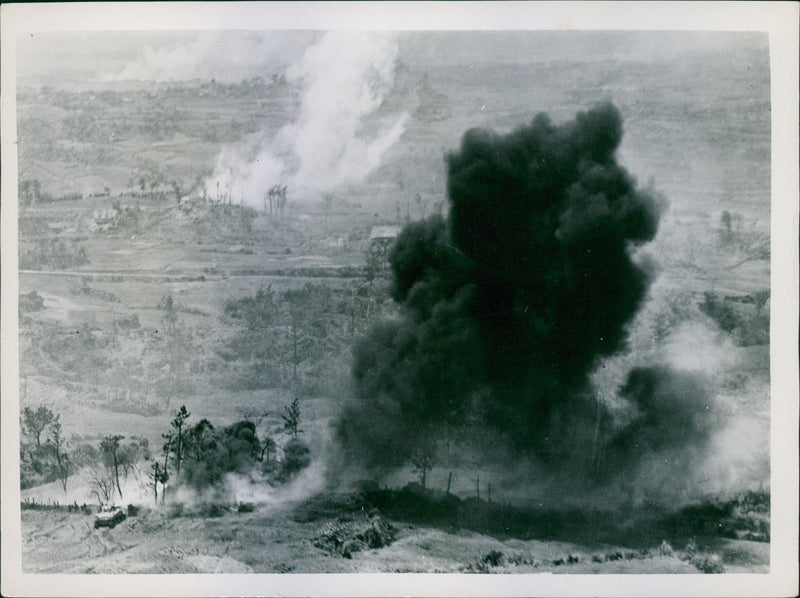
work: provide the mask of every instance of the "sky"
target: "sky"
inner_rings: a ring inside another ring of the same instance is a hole
[[[130,79],[164,81],[214,78],[224,83],[281,73],[301,58],[306,50],[325,34],[320,31],[164,31],[109,32],[69,32],[19,35],[18,44],[18,74],[23,85],[65,87]],[[708,52],[735,52],[767,47],[767,35],[710,32],[515,31],[453,31],[449,32],[402,32],[398,35],[399,59],[411,68],[446,66],[450,64],[525,63],[564,60],[617,60],[654,61],[700,50]]]

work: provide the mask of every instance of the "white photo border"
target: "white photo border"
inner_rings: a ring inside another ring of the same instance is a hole
[[[2,196],[0,222],[2,237],[2,282],[0,338],[2,349],[2,411],[0,416],[2,452],[2,595],[7,596],[219,596],[225,595],[414,596],[755,596],[796,595],[798,590],[798,286],[798,30],[798,4],[784,2],[186,2],[6,4],[1,7],[2,73]],[[771,195],[771,381],[772,529],[770,574],[675,575],[463,575],[447,574],[199,575],[41,575],[22,574],[20,539],[17,230],[17,191],[15,38],[22,33],[73,31],[224,30],[228,29],[471,30],[616,30],[760,31],[769,33],[770,47],[772,132]]]

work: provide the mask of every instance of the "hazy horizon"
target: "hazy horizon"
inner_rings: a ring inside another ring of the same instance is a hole
[[[74,86],[87,89],[94,85],[125,81],[185,81],[214,78],[219,82],[228,83],[282,73],[326,32],[304,30],[272,31],[105,31],[42,33],[19,35],[17,40],[18,84],[22,86]],[[521,31],[414,31],[382,32],[397,36],[400,51],[397,59],[411,68],[431,68],[462,64],[532,64],[556,61],[601,61],[606,60],[650,62],[698,52],[724,55],[769,51],[766,33],[731,32],[621,31]]]

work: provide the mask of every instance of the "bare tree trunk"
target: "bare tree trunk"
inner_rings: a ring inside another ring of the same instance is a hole
[[[182,425],[178,425],[178,433],[176,443],[176,451],[175,449],[176,457],[176,476],[180,475],[180,471],[182,456],[181,452],[182,450]]]
[[[62,460],[62,456],[58,447],[56,447],[57,464],[59,472],[59,477],[64,493],[66,494],[67,489],[68,469],[66,465]]]
[[[293,347],[293,380],[296,381],[297,379],[297,337],[296,322],[293,318],[292,325]]]
[[[452,477],[452,472],[449,472],[446,490],[446,493],[449,494],[450,492]]]
[[[154,472],[153,486],[154,494],[154,503],[157,507],[158,501],[158,472],[157,468]],[[156,466],[158,465],[156,462]]]
[[[114,465],[115,479],[120,498],[123,497],[119,480],[118,461],[116,451],[113,452]]]
[[[599,395],[596,399],[597,408],[596,411],[596,423],[594,433],[592,452],[592,458],[595,469],[595,474],[599,475],[600,471],[601,457],[600,437],[601,417],[601,405],[600,398]]]
[[[163,505],[166,493],[166,482],[167,484],[166,476],[169,451],[165,451],[164,454],[165,459],[164,460],[162,483],[162,503]]]

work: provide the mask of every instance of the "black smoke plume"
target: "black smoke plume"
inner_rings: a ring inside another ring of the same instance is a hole
[[[447,219],[437,216],[405,226],[390,258],[393,277],[392,297],[400,307],[400,317],[377,324],[355,347],[353,373],[357,400],[343,413],[337,433],[348,456],[369,466],[392,466],[404,463],[419,445],[436,440],[442,426],[483,426],[515,448],[545,464],[563,464],[581,443],[591,445],[599,404],[588,391],[588,377],[599,360],[624,348],[627,325],[642,303],[652,278],[652,266],[632,257],[634,249],[655,237],[662,203],[656,195],[638,188],[635,180],[614,158],[623,134],[621,114],[607,102],[577,115],[574,120],[557,126],[542,112],[530,124],[505,135],[473,128],[463,136],[460,149],[447,156],[449,213]]]

